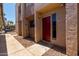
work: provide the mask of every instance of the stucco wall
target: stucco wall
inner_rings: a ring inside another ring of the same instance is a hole
[[[33,39],[35,36],[35,31],[33,30],[35,30],[33,26],[31,29],[30,27],[30,35]]]
[[[47,13],[43,14],[43,15],[38,13],[36,16],[37,17],[36,20],[36,31],[35,29],[36,33],[36,37],[38,40],[38,41],[42,40],[42,18],[46,16],[53,15],[51,14],[56,13],[57,17],[56,15],[57,19],[56,18],[57,22],[57,28],[56,26],[57,30],[57,37],[55,41],[55,39],[51,37],[51,43],[64,47],[66,46],[65,35],[65,8],[63,7],[56,10],[51,12],[50,11]],[[52,32],[50,33],[52,34]],[[40,5],[41,5],[41,4],[40,3]],[[38,6],[39,6],[39,5],[38,4]],[[43,5],[42,4],[42,6],[43,6]],[[44,6],[45,6],[45,5],[44,4]],[[38,10],[38,12],[39,12],[39,11]],[[39,16],[38,17],[38,15],[39,15]],[[53,35],[51,35],[51,36],[52,36]]]
[[[57,36],[55,41],[55,38],[52,38],[52,30],[53,30],[51,27],[51,43],[64,47],[66,47],[66,43],[65,38],[66,38],[65,33],[66,32],[65,29],[65,8],[63,7],[61,8],[60,8],[54,11],[48,13],[44,15],[43,16],[43,17],[47,16],[51,16],[53,13],[56,13],[56,22],[57,20],[56,28],[56,32],[57,32],[56,36]],[[51,26],[52,27],[52,23]]]
[[[30,16],[34,14],[34,3],[27,3],[26,6],[26,17]]]
[[[34,14],[35,26],[35,41],[38,42],[41,40],[42,40],[42,17],[38,12],[38,10],[44,7],[44,5],[45,7],[47,3],[35,3],[34,6]]]
[[[65,8],[64,7],[60,9],[57,9],[59,10],[55,13],[57,13],[57,20],[56,18],[57,22],[57,27],[56,28],[57,32],[57,36],[56,40],[51,41],[54,42],[54,44],[56,44],[60,46],[66,47],[66,42],[65,37],[66,39],[65,32],[66,32],[65,29]]]

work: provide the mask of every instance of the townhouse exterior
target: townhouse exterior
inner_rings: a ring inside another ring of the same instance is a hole
[[[3,14],[3,5],[4,4],[0,3],[0,29],[1,31],[3,27],[4,29],[4,20],[3,17],[4,19]]]
[[[34,40],[36,42],[44,41],[49,43],[53,44],[63,47],[67,48],[66,49],[66,54],[69,55],[78,55],[79,47],[79,24],[78,26],[79,22],[78,24],[79,20],[78,22],[79,16],[78,18],[79,14],[79,4],[75,3],[68,3],[70,4],[66,3],[68,4],[62,3],[25,3],[21,4],[23,3],[20,3],[16,4],[16,30],[17,34],[23,37],[24,38],[30,38]]]

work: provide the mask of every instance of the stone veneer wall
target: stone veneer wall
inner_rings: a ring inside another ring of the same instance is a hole
[[[78,45],[77,41],[78,43],[77,38],[78,40],[77,35],[77,4],[75,3],[70,3],[65,5],[66,7],[66,54],[69,55],[77,55],[77,46],[78,48],[77,43]]]
[[[78,27],[77,31],[78,30],[77,34],[78,40],[78,49],[79,47],[79,4],[77,4],[77,8],[78,12],[77,11],[78,16],[77,14],[78,18],[77,16],[78,20],[77,21],[78,24],[77,29]],[[79,48],[78,51],[79,53]]]

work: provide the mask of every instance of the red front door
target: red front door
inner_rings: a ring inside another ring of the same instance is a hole
[[[50,42],[50,16],[43,18],[43,40]]]

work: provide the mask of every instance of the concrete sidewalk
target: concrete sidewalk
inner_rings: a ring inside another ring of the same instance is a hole
[[[8,55],[12,55],[13,57],[13,55],[18,56],[34,56],[32,55],[36,56],[40,56],[43,55],[46,51],[50,49],[50,48],[37,44],[35,44],[31,46],[26,48],[21,45],[12,35],[8,34],[6,34],[6,40],[7,44],[6,42],[7,47]]]
[[[6,44],[5,43],[7,50],[8,57],[9,56],[41,56],[45,54],[45,53],[51,49],[51,48],[40,44],[34,43],[33,45],[26,47],[23,46],[19,41],[14,38],[14,35],[9,34],[5,34],[5,38]],[[61,55],[59,56],[64,55],[65,55],[65,54],[57,52],[57,51],[54,50],[50,53],[54,53],[51,55]],[[3,40],[3,39],[2,38],[2,40]],[[1,46],[2,46],[2,45],[1,44]],[[3,46],[3,48],[4,48],[4,47]]]
[[[21,56],[28,55],[26,56],[31,55],[29,56],[33,55],[31,54],[18,42],[12,35],[8,34],[6,34],[6,40],[7,44],[5,45],[7,45],[7,49],[8,55],[17,55],[15,56],[23,55]]]

